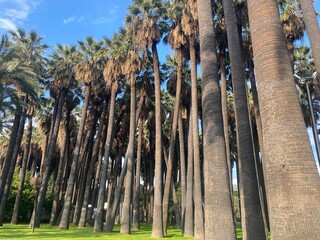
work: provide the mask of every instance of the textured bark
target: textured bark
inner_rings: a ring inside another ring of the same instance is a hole
[[[9,171],[7,177],[4,191],[2,197],[0,207],[0,226],[4,225],[3,224],[3,219],[4,217],[7,200],[9,196],[11,186],[15,167],[19,152],[24,132],[24,129],[26,117],[26,110],[23,110],[22,115],[20,119],[19,128],[17,135],[13,153],[10,165]]]
[[[191,75],[191,93],[192,109],[191,113],[192,123],[193,145],[194,163],[194,203],[195,213],[194,218],[195,216],[194,223],[194,235],[195,239],[204,239],[204,216],[203,212],[202,189],[202,185],[201,168],[200,157],[199,140],[198,117],[198,98],[197,79],[195,42],[195,37],[196,36],[192,35],[189,42],[190,48]]]
[[[31,225],[36,227],[40,227],[40,217],[43,209],[43,205],[48,184],[50,175],[51,165],[54,155],[60,124],[64,102],[65,101],[66,91],[67,90],[63,89],[60,92],[59,100],[59,104],[57,112],[56,120],[54,124],[54,130],[53,130],[48,149],[43,174],[41,171],[42,178],[41,185],[39,191],[36,210],[35,208],[33,215],[36,216],[37,222],[33,222],[33,217],[31,221],[32,223]]]
[[[248,0],[249,18],[252,36],[252,42],[262,125],[263,136],[265,171],[271,231],[273,240],[300,239],[319,239],[320,231],[317,225],[320,219],[320,209],[319,205],[320,191],[319,178],[298,99],[288,51],[281,25],[277,2],[260,0]]]
[[[122,169],[120,175],[120,176],[118,179],[118,183],[115,190],[113,202],[110,213],[110,216],[108,213],[106,221],[105,231],[110,232],[112,232],[115,222],[117,216],[116,216],[119,210],[120,200],[122,189],[123,184],[127,167],[128,159],[127,153],[124,160],[124,161],[122,165]]]
[[[32,128],[32,116],[28,116],[28,125],[26,138],[26,142],[24,146],[24,152],[22,161],[22,165],[20,171],[19,180],[19,184],[16,197],[12,216],[11,220],[11,224],[17,224],[18,222],[19,212],[22,194],[26,173],[27,163],[29,155],[31,148]]]
[[[87,177],[91,164],[92,157],[94,144],[94,137],[96,133],[96,129],[98,118],[98,114],[97,110],[92,110],[93,117],[92,121],[90,118],[87,135],[84,144],[85,147],[87,144],[87,147],[83,149],[82,158],[83,156],[85,162],[84,167],[80,166],[83,170],[83,174],[80,180],[80,182],[79,187],[80,187],[79,191],[80,191],[76,200],[76,205],[74,214],[73,223],[78,226],[80,219],[81,213],[84,207],[83,206],[84,201],[84,197],[86,193],[86,189]],[[92,175],[91,173],[90,181],[91,181]],[[90,192],[89,189],[88,192]]]
[[[132,190],[134,159],[135,134],[136,130],[136,95],[135,78],[135,74],[131,72],[130,81],[130,128],[129,132],[128,155],[128,159],[126,175],[126,179],[124,197],[122,212],[121,224],[120,233],[123,234],[130,234],[130,210],[132,195]]]
[[[160,77],[159,62],[157,48],[156,43],[152,43],[153,64],[154,72],[155,94],[155,154],[155,168],[154,191],[154,204],[153,211],[152,234],[152,238],[161,238],[164,236],[163,229],[162,204],[162,153],[161,155],[162,147],[162,143],[161,110],[161,98],[160,81]]]
[[[86,225],[87,214],[89,201],[90,189],[91,187],[93,174],[96,162],[97,162],[98,158],[99,147],[100,139],[103,129],[104,126],[103,121],[105,117],[107,110],[107,105],[108,104],[104,103],[103,110],[99,122],[99,126],[95,142],[94,143],[93,151],[91,161],[90,159],[90,164],[88,172],[86,178],[85,192],[82,206],[80,218],[79,222],[78,227],[85,227]],[[92,203],[92,209],[94,206],[93,205]]]
[[[80,125],[79,126],[76,143],[75,146],[73,153],[73,157],[72,162],[70,173],[68,180],[67,189],[65,195],[65,201],[63,206],[63,210],[61,220],[59,225],[59,229],[68,229],[69,227],[69,222],[71,207],[72,196],[74,188],[75,180],[77,172],[79,158],[81,146],[83,132],[86,119],[87,115],[87,111],[89,103],[91,92],[91,85],[87,85],[86,88],[86,92],[85,99],[81,115]]]
[[[191,114],[189,114],[188,138],[188,163],[187,168],[186,197],[186,206],[185,215],[184,232],[184,236],[189,237],[193,237],[194,235],[194,213],[193,194],[193,190],[194,168],[194,164],[193,157],[194,159],[193,148],[193,140],[192,125],[192,121]],[[191,108],[190,111],[192,112]]]
[[[184,232],[184,220],[186,205],[186,163],[185,156],[184,137],[184,132],[182,118],[181,109],[179,112],[178,126],[179,130],[179,135],[180,163],[180,176],[181,196],[181,228],[183,234]]]
[[[253,64],[253,62],[249,68],[249,75],[251,86],[252,95],[254,103],[254,107],[257,132],[257,138],[255,142],[256,146],[254,146],[260,150],[260,154],[258,150],[256,156],[256,167],[258,176],[258,180],[260,188],[260,200],[262,204],[263,202],[263,212],[264,216],[265,228],[267,228],[269,232],[270,230],[269,217],[267,205],[267,198],[265,182],[265,176],[263,172],[264,167],[263,166],[264,163],[263,158],[263,145],[262,126],[260,113],[259,106],[258,96],[255,79],[254,75]]]
[[[44,168],[45,162],[47,155],[48,147],[50,139],[50,135],[48,132],[45,136],[45,140],[42,145],[42,154],[40,162],[40,172],[44,172]],[[31,176],[35,176],[36,172],[37,163],[34,160],[33,165],[33,167],[31,171]]]
[[[172,124],[170,139],[170,143],[168,160],[167,167],[165,184],[163,198],[163,231],[166,236],[168,217],[169,199],[171,187],[172,175],[172,167],[174,159],[176,139],[177,133],[178,124],[178,120],[180,104],[181,91],[182,71],[182,50],[178,48],[177,53],[177,72],[176,93],[175,100],[173,117]]]
[[[202,106],[204,162],[203,168],[204,176],[205,206],[205,239],[235,239],[235,233],[230,194],[230,181],[228,171],[225,147],[225,143],[221,105],[221,99],[218,78],[218,73],[216,47],[216,38],[213,29],[213,18],[211,5],[211,1],[207,0],[197,0],[200,36],[200,52],[202,80]]]
[[[112,205],[111,210],[107,212],[106,222],[105,227],[105,231],[110,232],[112,232],[115,223],[116,215],[118,212],[122,190],[123,185],[126,172],[127,165],[130,151],[129,146],[126,151],[124,161],[122,167],[122,168],[118,182],[118,184],[116,187],[113,201]],[[139,108],[139,105],[136,113],[136,117],[138,115],[140,116],[142,108]],[[135,118],[136,122],[139,119]],[[117,176],[118,174],[114,175]],[[134,123],[137,124],[137,123],[138,122]]]
[[[312,0],[299,0],[300,4],[303,14],[303,18],[309,38],[312,51],[312,56],[314,60],[315,66],[317,73],[318,87],[320,87],[320,41],[319,43],[320,35],[320,31],[316,12],[314,8],[314,4]]]
[[[12,131],[10,135],[10,138],[6,155],[1,169],[0,180],[0,199],[2,199],[3,194],[5,187],[6,182],[10,166],[11,160],[13,155],[14,149],[15,144],[17,135],[19,128],[20,120],[22,112],[22,109],[20,108],[16,111],[19,111],[15,114],[14,123],[13,121]]]
[[[171,186],[172,198],[174,207],[175,219],[176,228],[179,229],[181,229],[181,213],[179,207],[179,205],[176,192],[175,186],[172,180],[171,182]]]
[[[88,216],[93,216],[93,211],[95,207],[96,209],[97,203],[98,193],[98,189],[100,181],[100,173],[102,162],[102,157],[104,154],[105,143],[106,141],[108,129],[107,123],[109,121],[104,122],[103,130],[101,138],[97,140],[100,142],[98,152],[98,157],[97,162],[95,168],[95,173],[91,199],[92,206],[89,210],[88,214],[90,215]],[[94,219],[90,218],[90,226],[94,226]]]
[[[68,111],[66,115],[64,130],[64,133],[62,143],[63,143],[62,147],[60,151],[60,157],[55,185],[53,196],[53,201],[50,219],[49,225],[53,226],[56,224],[57,218],[57,214],[59,209],[60,201],[59,197],[61,188],[62,177],[63,173],[63,168],[65,164],[66,158],[67,142],[70,136],[69,131],[70,115],[71,111]]]
[[[140,182],[141,162],[142,144],[143,126],[144,122],[143,118],[140,118],[139,127],[138,139],[137,146],[137,153],[136,168],[135,180],[134,189],[133,208],[133,229],[137,230],[138,229],[140,228],[139,223],[139,217],[140,213],[139,208],[139,204],[140,186]]]
[[[105,193],[105,189],[107,177],[107,172],[109,159],[110,151],[112,140],[112,133],[114,125],[114,120],[115,102],[117,87],[117,83],[112,83],[111,96],[110,107],[109,112],[108,127],[106,139],[104,152],[104,156],[102,160],[102,165],[100,171],[100,182],[98,196],[97,206],[95,219],[94,226],[94,231],[97,232],[102,232],[103,228],[103,213],[104,207]]]
[[[227,86],[226,77],[225,60],[226,62],[225,55],[225,51],[221,49],[220,56],[220,66],[221,86],[221,103],[223,119],[223,124],[225,141],[226,149],[226,155],[228,170],[230,181],[230,189],[232,189],[232,180],[231,182],[232,176],[231,162],[230,151],[229,130],[228,118],[227,97]]]
[[[228,46],[231,64],[234,102],[235,110],[237,143],[239,170],[240,182],[238,183],[240,187],[241,217],[242,231],[244,240],[263,240],[267,238],[264,226],[263,217],[260,203],[259,192],[259,188],[257,178],[255,165],[254,150],[252,139],[247,98],[247,91],[242,52],[239,36],[237,33],[237,25],[233,0],[223,0],[223,4],[228,40]]]

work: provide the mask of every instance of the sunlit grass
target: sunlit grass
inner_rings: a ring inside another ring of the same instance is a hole
[[[70,225],[70,229],[66,230],[59,230],[58,227],[42,224],[41,228],[35,229],[34,234],[29,226],[30,225],[14,225],[6,224],[2,227],[0,227],[0,240],[5,239],[15,240],[19,239],[26,240],[30,239],[39,240],[61,239],[65,240],[72,239],[80,240],[101,239],[125,240],[127,239],[134,240],[151,239],[151,226],[142,224],[140,230],[132,230],[132,235],[124,235],[120,234],[120,226],[116,225],[112,233],[101,232],[103,233],[94,233],[92,227],[80,228],[75,227],[74,225]],[[173,227],[169,225],[168,234],[165,238],[167,239],[180,240],[190,240],[194,238],[183,237],[180,230]],[[237,223],[237,239],[240,240],[242,239],[242,234],[240,226]]]
[[[11,239],[9,240],[22,239],[24,240],[29,239],[34,239],[38,240],[47,239],[61,239],[65,240],[70,239],[84,240],[95,239],[104,239],[123,240],[128,239],[132,240],[151,239],[151,226],[141,225],[141,230],[133,230],[131,235],[120,235],[120,225],[115,226],[114,231],[111,233],[101,232],[103,233],[94,233],[93,228],[89,227],[83,228],[78,228],[70,224],[70,229],[66,230],[59,230],[58,227],[54,227],[46,225],[41,225],[41,228],[35,229],[35,232],[33,233],[28,225],[14,225],[6,224],[2,227],[0,227],[0,239]],[[181,231],[170,226],[168,230],[168,236],[165,238],[177,240],[182,239],[186,240],[191,238],[187,238],[182,236]]]

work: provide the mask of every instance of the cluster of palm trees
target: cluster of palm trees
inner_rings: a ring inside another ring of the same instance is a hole
[[[133,0],[125,20],[125,27],[111,37],[99,41],[90,36],[73,46],[58,44],[49,56],[44,55],[47,48],[38,32],[18,29],[3,36],[0,43],[0,129],[1,133],[0,166],[0,225],[4,222],[13,179],[18,172],[19,183],[15,193],[15,201],[11,217],[11,224],[18,224],[20,204],[25,184],[32,184],[36,192],[30,221],[32,227],[39,227],[45,212],[50,213],[50,225],[58,225],[60,229],[68,229],[71,221],[80,228],[90,224],[96,232],[112,231],[115,223],[121,222],[121,233],[129,235],[131,229],[138,229],[141,222],[152,224],[152,238],[165,237],[168,224],[176,224],[185,236],[193,236],[197,239],[235,239],[235,222],[233,190],[239,191],[243,239],[266,239],[269,231],[273,239],[317,239],[320,231],[317,225],[320,219],[319,205],[320,189],[319,178],[306,127],[311,126],[310,107],[307,102],[305,87],[294,80],[294,74],[305,77],[316,71],[320,74],[320,32],[311,0],[266,1],[262,0],[186,0]],[[175,51],[164,64],[159,62],[158,45],[162,40]],[[312,101],[319,104],[319,81],[316,77],[311,85]],[[303,38],[306,29],[310,38],[312,56],[309,47],[295,47],[295,41]],[[238,189],[233,189],[233,167],[237,169]],[[43,208],[48,195],[52,196],[49,209]],[[200,62],[201,78],[197,74],[197,66]],[[318,118],[319,108],[315,107],[315,117]]]

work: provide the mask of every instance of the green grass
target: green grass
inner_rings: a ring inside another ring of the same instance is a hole
[[[42,240],[57,239],[65,240],[70,239],[82,240],[97,239],[106,239],[121,240],[128,239],[132,240],[151,239],[151,226],[141,225],[141,229],[137,231],[133,230],[131,235],[120,235],[120,226],[115,226],[113,233],[94,233],[93,228],[89,227],[83,228],[78,228],[70,224],[70,230],[60,230],[56,227],[45,225],[41,225],[41,228],[35,229],[35,233],[32,233],[29,225],[13,225],[7,224],[0,228],[0,239],[8,239],[12,240],[19,239],[25,240],[30,239]],[[183,237],[180,230],[169,227],[168,232],[168,236],[164,239],[172,239],[176,240],[182,239],[187,240],[192,238]]]
[[[73,239],[78,240],[101,239],[126,240],[124,239],[133,240],[151,239],[151,226],[145,225],[141,225],[141,229],[137,231],[133,230],[131,235],[120,235],[120,226],[116,225],[112,233],[101,232],[103,233],[94,233],[93,228],[89,227],[83,228],[78,228],[70,224],[70,229],[66,230],[60,230],[56,227],[49,226],[44,224],[33,233],[28,225],[14,225],[6,224],[2,227],[0,227],[0,240],[4,239],[17,240],[15,239],[30,240],[28,239],[42,240],[59,239],[64,240]],[[190,240],[194,238],[189,238],[183,237],[180,230],[173,227],[169,227],[168,232],[168,236],[165,237],[165,239],[180,240]],[[242,239],[241,229],[237,226],[237,238],[238,240]]]

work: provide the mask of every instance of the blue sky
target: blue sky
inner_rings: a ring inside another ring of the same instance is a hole
[[[75,44],[78,40],[82,40],[87,36],[93,36],[97,39],[102,39],[103,36],[111,37],[113,33],[116,33],[119,27],[123,26],[123,19],[126,13],[126,9],[132,0],[111,1],[113,0],[90,0],[92,1],[83,0],[0,0],[0,34],[4,33],[8,30],[16,27],[20,27],[26,30],[37,30],[41,35],[45,37],[44,41],[52,47],[57,43],[68,44]]]
[[[53,0],[0,0],[0,35],[19,26],[26,30],[37,30],[39,34],[45,37],[44,42],[49,44],[52,49],[56,43],[67,44],[76,44],[77,40],[83,40],[87,36],[92,36],[99,40],[104,36],[111,37],[113,33],[116,33],[123,24],[123,20],[128,6],[132,0],[121,0],[117,1],[107,0]],[[318,12],[320,12],[320,5],[319,0],[317,0],[315,7]],[[164,53],[162,53],[159,58],[164,60]]]

